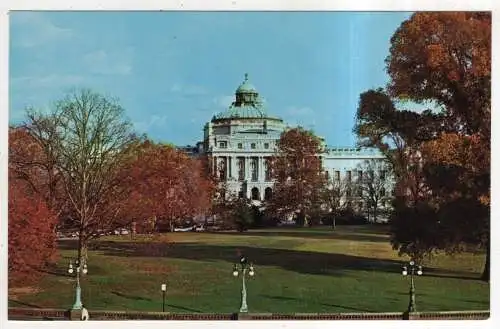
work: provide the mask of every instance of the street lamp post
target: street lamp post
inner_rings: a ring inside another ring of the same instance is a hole
[[[75,302],[72,308],[74,310],[81,310],[83,306],[82,304],[81,297],[80,275],[80,271],[84,274],[88,274],[87,266],[88,265],[84,264],[82,270],[78,259],[75,262],[75,266],[70,262],[68,270],[69,275],[70,274],[74,274],[72,273],[76,272],[76,293]]]
[[[165,312],[165,305],[166,289],[166,284],[162,284],[161,287],[163,300],[162,307],[162,312]]]
[[[415,293],[414,276],[415,275],[422,276],[423,272],[422,266],[418,265],[417,265],[413,260],[409,262],[408,266],[403,266],[402,273],[403,277],[404,276],[410,275],[410,282],[409,299],[409,303],[408,308],[406,313],[408,314],[417,312],[416,307]]]
[[[250,276],[254,276],[254,269],[252,264],[248,262],[247,258],[243,256],[240,260],[240,265],[235,264],[233,268],[233,276],[237,277],[239,274],[240,269],[242,273],[242,298],[241,302],[240,313],[247,313],[248,311],[247,300],[246,283],[245,278],[248,270],[248,275]]]

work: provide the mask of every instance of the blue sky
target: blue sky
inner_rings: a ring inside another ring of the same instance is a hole
[[[357,142],[352,130],[360,93],[368,89],[383,86],[388,82],[384,60],[388,54],[391,36],[410,13],[392,12],[82,12],[10,12],[10,41],[9,122],[14,123],[22,121],[25,106],[49,109],[51,102],[63,97],[70,89],[84,87],[118,98],[138,132],[147,134],[153,139],[179,145],[192,144],[202,139],[202,127],[215,113],[225,110],[234,96],[234,92],[247,72],[252,83],[266,100],[268,111],[290,123],[314,129],[317,134],[325,137],[329,146],[351,146]]]

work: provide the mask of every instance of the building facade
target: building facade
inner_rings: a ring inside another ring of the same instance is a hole
[[[288,126],[282,119],[269,113],[261,97],[255,87],[250,82],[246,73],[244,80],[236,90],[234,100],[228,109],[215,115],[204,125],[204,140],[190,149],[204,154],[213,160],[212,165],[219,178],[226,183],[228,190],[231,194],[250,199],[257,202],[272,198],[273,184],[270,177],[269,161],[276,151],[276,143],[282,133]],[[344,147],[325,148],[325,152],[321,156],[324,172],[330,179],[337,180],[355,180],[357,175],[362,175],[361,169],[367,160],[384,160],[383,156],[375,150]]]

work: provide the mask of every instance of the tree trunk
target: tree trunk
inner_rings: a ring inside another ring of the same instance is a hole
[[[88,257],[88,243],[87,238],[84,233],[83,229],[80,229],[79,233],[78,248],[78,260],[81,265],[82,266],[87,263]]]
[[[483,271],[481,278],[481,280],[489,282],[490,280],[490,243],[489,239],[488,239],[486,247],[486,259]]]
[[[337,218],[333,217],[332,222],[332,229],[335,230],[336,228],[336,219]]]

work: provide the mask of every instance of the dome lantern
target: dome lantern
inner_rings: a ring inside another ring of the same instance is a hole
[[[245,73],[245,78],[244,80],[239,86],[236,90],[236,101],[237,103],[246,104],[253,104],[257,101],[258,97],[258,93],[256,89],[248,80],[248,73]]]

